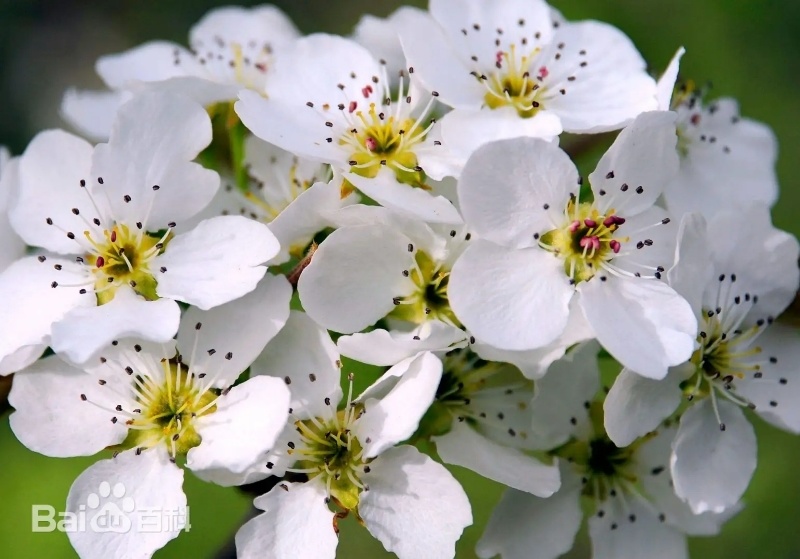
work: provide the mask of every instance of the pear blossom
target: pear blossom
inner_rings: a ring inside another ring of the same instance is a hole
[[[283,448],[278,448],[265,467],[278,475],[287,472],[306,476],[306,481],[281,481],[269,492],[255,499],[254,505],[265,512],[244,524],[235,537],[239,559],[255,557],[333,559],[336,553],[338,521],[353,513],[383,546],[401,559],[424,557],[451,558],[455,556],[455,542],[472,519],[468,500],[461,487],[445,468],[410,445],[396,445],[411,436],[434,397],[442,372],[441,362],[431,353],[422,353],[387,371],[387,377],[398,378],[397,382],[377,382],[354,401],[352,393],[352,375],[343,409],[338,410],[336,402],[341,394],[338,384],[339,370],[333,363],[312,373],[288,377],[292,391],[298,385],[300,395],[314,389],[316,400],[305,406],[292,407],[294,423],[282,436]],[[325,394],[312,386],[330,386],[331,391]]]
[[[468,228],[477,236],[452,266],[448,292],[454,315],[479,339],[497,348],[520,351],[546,346],[564,333],[571,312],[582,312],[600,342],[613,357],[642,375],[653,378],[665,377],[669,366],[683,363],[692,354],[697,322],[687,301],[660,279],[674,259],[674,227],[668,214],[654,205],[664,186],[676,170],[674,115],[666,112],[644,113],[622,131],[589,178],[594,200],[580,200],[580,181],[577,170],[564,152],[546,141],[528,138],[498,141],[480,148],[469,160],[458,185],[459,200]]]
[[[422,17],[408,10],[399,22],[401,42],[409,65],[422,85],[430,91],[437,91],[441,102],[454,109],[442,119],[442,141],[463,161],[482,143],[521,136],[551,139],[563,132],[591,133],[622,128],[641,112],[657,109],[656,84],[646,73],[646,64],[629,39],[613,26],[594,21],[566,22],[542,0],[429,0],[430,17]]]
[[[503,363],[486,362],[467,349],[456,349],[443,356],[443,371],[434,402],[424,416],[416,436],[420,438],[431,437],[443,462],[468,468],[483,476],[519,490],[541,497],[550,497],[560,487],[560,478],[557,464],[547,465],[523,452],[534,446],[529,435],[532,418],[530,402],[533,398],[533,383],[524,378],[514,366]]]
[[[383,209],[353,206],[341,213],[364,216],[364,224],[341,227],[329,235],[320,245],[300,277],[298,289],[305,311],[317,322],[328,329],[344,333],[357,332],[385,317],[416,325],[435,320],[445,324],[436,327],[443,336],[463,340],[467,336],[459,330],[460,323],[449,306],[448,291],[450,271],[453,263],[469,241],[470,236],[457,228],[441,225],[428,225],[422,222],[393,216]]]
[[[356,201],[356,194],[343,193],[336,180],[330,180],[330,169],[327,165],[301,158],[252,136],[245,138],[245,151],[244,164],[249,174],[248,189],[243,192],[230,182],[220,189],[217,196],[203,213],[203,218],[218,215],[241,215],[267,224],[280,243],[280,252],[270,260],[270,264],[281,264],[293,257],[301,258],[315,235],[326,228],[335,226],[334,216],[338,210]]]
[[[677,263],[668,273],[671,284],[691,302],[698,319],[697,348],[686,364],[673,368],[663,381],[650,381],[625,369],[615,382],[605,403],[607,429],[613,441],[622,445],[674,413],[686,398],[692,404],[681,414],[680,423],[672,449],[671,467],[677,495],[689,504],[696,513],[707,511],[720,512],[734,505],[743,494],[756,467],[756,436],[742,409],[749,408],[769,422],[794,433],[800,433],[798,361],[800,357],[800,332],[773,321],[793,300],[800,278],[797,262],[800,251],[796,238],[772,226],[767,208],[755,206],[747,211],[721,212],[707,224],[699,215],[687,215],[682,224]]]
[[[103,56],[97,61],[96,71],[111,91],[86,91],[70,90],[65,94],[61,109],[63,117],[80,132],[95,140],[105,141],[108,137],[116,110],[136,92],[147,89],[156,89],[185,96],[205,106],[234,101],[240,89],[249,88],[263,92],[278,51],[300,35],[295,26],[282,11],[270,4],[249,8],[227,6],[211,10],[191,29],[189,39],[190,48],[166,41],[151,41],[122,53]]]
[[[504,559],[554,559],[570,550],[586,510],[594,559],[638,559],[642,557],[658,557],[664,559],[686,559],[688,555],[685,535],[714,535],[729,515],[704,514],[696,515],[673,494],[669,470],[670,443],[675,432],[674,426],[664,426],[626,447],[616,447],[603,430],[601,401],[596,398],[600,385],[596,359],[597,345],[590,342],[579,347],[551,367],[551,371],[537,383],[537,395],[531,405],[534,417],[531,435],[554,456],[561,458],[561,489],[550,498],[543,499],[515,489],[508,489],[495,510],[477,547],[478,557],[489,558],[499,554]]]
[[[76,514],[102,482],[122,483],[139,508],[131,511],[132,520],[147,514],[147,507],[169,510],[186,506],[186,498],[182,491],[183,472],[175,461],[180,460],[200,477],[211,481],[222,480],[248,467],[255,458],[270,448],[287,423],[290,394],[281,379],[260,376],[234,386],[234,382],[287,320],[291,289],[285,278],[267,277],[252,294],[206,312],[193,307],[184,314],[176,341],[161,344],[129,339],[113,341],[98,360],[82,371],[51,355],[16,375],[9,399],[15,410],[9,422],[17,438],[30,449],[54,457],[92,455],[106,448],[115,448],[114,457],[98,461],[81,474],[71,488],[66,509]],[[116,556],[147,557],[179,534],[180,524],[157,534],[138,531],[139,522],[128,532],[70,531],[70,541],[81,558]]]
[[[754,203],[772,206],[778,198],[778,188],[776,170],[777,140],[772,130],[762,123],[740,116],[738,104],[735,99],[724,97],[709,102],[704,99],[704,92],[687,85],[672,94],[678,71],[678,64],[685,50],[679,49],[658,85],[661,91],[660,108],[677,112],[678,152],[680,156],[680,170],[664,190],[664,197],[667,207],[677,216],[691,212],[698,212],[710,218],[718,211],[729,208],[746,207]]]
[[[296,41],[284,50],[274,66],[267,99],[255,91],[242,91],[234,109],[243,122],[257,137],[302,157],[330,164],[336,173],[341,173],[348,182],[375,201],[403,215],[440,223],[456,224],[462,222],[458,212],[445,197],[431,195],[427,180],[457,175],[461,168],[454,165],[446,148],[438,138],[434,120],[428,120],[437,93],[425,94],[401,77],[398,93],[393,95],[385,66],[373,58],[369,51],[354,41],[326,34],[315,34]]]
[[[170,340],[177,330],[180,312],[177,299],[205,310],[232,300],[252,291],[267,269],[262,264],[278,253],[278,243],[266,226],[240,216],[222,216],[204,221],[191,230],[182,232],[179,223],[189,219],[209,203],[218,189],[219,176],[191,161],[211,140],[210,118],[200,106],[166,93],[145,93],[120,108],[109,142],[94,147],[78,137],[59,130],[42,131],[30,144],[17,165],[15,200],[9,212],[12,227],[27,244],[45,249],[46,253],[17,260],[0,277],[0,303],[7,319],[0,326],[0,359],[23,347],[47,343],[75,362],[85,362],[110,340],[132,335],[159,342]]]

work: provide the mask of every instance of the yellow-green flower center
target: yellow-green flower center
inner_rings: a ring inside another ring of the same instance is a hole
[[[145,449],[164,444],[172,456],[185,455],[190,449],[200,445],[201,439],[195,428],[195,419],[216,411],[216,401],[219,396],[218,391],[211,390],[203,379],[204,375],[193,376],[184,365],[166,360],[160,363],[162,370],[159,374],[139,374],[135,371],[129,373],[135,386],[137,408],[133,411],[134,417],[125,422],[130,430],[125,446]]]
[[[425,139],[428,129],[410,117],[401,117],[381,111],[376,107],[375,103],[371,103],[368,111],[354,110],[356,125],[339,139],[339,145],[347,146],[353,150],[349,160],[352,173],[371,179],[377,176],[382,167],[388,167],[394,172],[398,182],[425,189],[430,188],[425,185],[426,176],[419,164],[414,148]]]
[[[650,439],[655,433],[642,437],[627,447],[619,448],[612,442],[606,433],[603,424],[602,402],[594,401],[587,404],[593,433],[589,439],[573,439],[550,453],[555,456],[569,461],[584,478],[583,494],[600,502],[604,501],[616,491],[630,487],[639,481],[633,467],[635,455],[640,446]]]
[[[567,221],[563,227],[546,232],[539,240],[540,246],[552,252],[564,261],[564,270],[568,277],[575,283],[589,280],[602,270],[606,262],[612,260],[621,250],[622,244],[629,241],[629,237],[614,237],[620,226],[625,223],[624,219],[615,214],[615,209],[610,209],[603,214],[592,204],[569,201],[566,211]]]
[[[159,299],[156,291],[157,283],[150,269],[150,261],[163,252],[165,246],[170,238],[170,231],[160,237],[155,237],[139,229],[133,230],[125,224],[117,224],[110,230],[103,230],[103,239],[95,240],[88,230],[83,233],[94,250],[85,256],[84,260],[92,269],[95,279],[95,288],[98,304],[103,304],[112,300],[118,288],[127,283],[135,292],[149,300]]]
[[[478,80],[482,82],[487,90],[484,96],[485,105],[492,109],[510,106],[514,108],[520,117],[525,118],[533,117],[541,108],[541,100],[544,89],[537,82],[547,76],[547,69],[543,67],[537,70],[535,76],[531,75],[530,68],[532,59],[536,57],[540,49],[536,48],[527,54],[518,55],[516,47],[513,43],[507,51],[499,51],[496,55],[495,65],[498,70],[489,75],[474,73]]]
[[[320,478],[326,485],[328,495],[341,507],[347,511],[354,510],[358,505],[360,492],[365,488],[359,477],[370,470],[363,456],[363,447],[350,428],[362,410],[356,407],[348,407],[329,420],[319,418],[295,422],[296,428],[301,437],[302,447],[290,448],[288,454],[297,454],[298,460],[290,471],[307,474],[310,479]]]
[[[394,301],[396,306],[389,316],[414,323],[420,324],[430,319],[436,319],[460,327],[460,323],[450,307],[447,291],[449,282],[450,270],[445,268],[442,264],[435,261],[423,251],[418,250],[415,255],[415,267],[410,270],[404,270],[402,274],[411,279],[415,287],[412,293],[403,297],[397,297]]]

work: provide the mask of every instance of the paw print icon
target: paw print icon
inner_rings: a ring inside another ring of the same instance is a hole
[[[87,516],[90,516],[89,527],[93,532],[100,533],[112,532],[117,533],[126,533],[131,530],[132,522],[129,516],[135,509],[135,503],[132,497],[125,497],[126,489],[122,483],[115,484],[112,489],[110,483],[104,481],[100,483],[97,493],[90,493],[87,498]]]

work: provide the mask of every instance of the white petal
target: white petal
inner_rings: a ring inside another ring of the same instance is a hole
[[[666,522],[688,535],[717,535],[723,523],[739,511],[741,507],[735,506],[720,514],[707,512],[697,515],[693,513],[688,504],[680,500],[675,493],[669,467],[670,457],[672,453],[671,444],[677,430],[677,424],[670,427],[661,427],[655,436],[650,437],[637,448],[633,473],[641,482],[642,489],[657,513],[663,514]]]
[[[252,40],[267,41],[273,48],[298,37],[299,32],[291,20],[277,7],[269,5],[262,5],[251,8],[244,8],[236,6],[226,6],[210,10],[193,26],[190,32],[190,41],[192,45],[198,43],[210,45],[219,37],[244,46]]]
[[[597,277],[579,286],[581,306],[598,339],[605,349],[624,366],[648,378],[660,379],[666,376],[668,367],[680,364],[688,360],[694,350],[697,322],[694,313],[688,303],[670,287],[657,280],[619,278],[610,274],[604,282]]]
[[[561,215],[571,195],[577,192],[578,184],[578,172],[568,155],[556,146],[542,140],[525,138],[489,143],[479,149],[469,158],[458,184],[458,199],[465,219],[471,229],[482,237],[499,244],[516,247],[528,247],[537,245],[534,235],[553,229],[553,219],[545,206],[552,207],[554,212]]]
[[[49,344],[37,344],[35,345],[25,346],[16,351],[4,358],[0,360],[0,376],[4,376],[10,374],[21,371],[39,359],[47,348]]]
[[[453,558],[455,554],[455,543],[459,538],[464,528],[472,523],[472,516],[468,499],[462,488],[445,468],[411,446],[402,446],[385,452],[371,464],[371,471],[362,478],[371,489],[361,494],[358,510],[369,532],[381,542],[387,550],[396,554],[399,559],[444,559]]]
[[[130,223],[143,222],[145,230],[156,231],[167,227],[169,222],[180,222],[189,218],[208,205],[219,187],[219,175],[191,161],[211,142],[212,132],[209,116],[203,107],[178,96],[156,92],[148,92],[138,95],[120,107],[112,127],[109,143],[99,145],[95,150],[92,162],[92,175],[103,179],[102,189],[110,202],[115,220]]]
[[[291,311],[285,326],[267,345],[264,351],[251,365],[251,375],[268,375],[280,378],[289,386],[291,393],[291,406],[295,415],[300,418],[323,415],[323,410],[330,408],[324,402],[325,398],[330,398],[334,402],[340,401],[340,371],[338,366],[339,354],[327,331],[318,325],[307,315],[299,311]]]
[[[570,304],[570,309],[568,321],[564,331],[555,341],[538,349],[521,351],[502,350],[478,340],[470,344],[471,349],[483,359],[510,363],[517,367],[527,378],[535,380],[544,376],[551,364],[564,356],[567,349],[575,344],[594,338],[594,332],[586,320],[576,298],[573,298]]]
[[[646,64],[629,38],[613,26],[595,21],[561,24],[547,48],[537,57],[551,72],[542,84],[545,89],[543,106],[559,116],[565,131],[583,133],[607,131],[620,128],[642,112],[657,109],[656,84],[646,72]]]
[[[685,298],[695,312],[701,312],[703,293],[713,274],[713,268],[707,265],[711,257],[706,234],[706,220],[699,214],[685,214],[681,221],[678,235],[674,266],[667,271],[668,283],[675,291]]]
[[[324,484],[312,482],[302,483],[282,483],[276,486],[268,493],[257,498],[254,504],[267,512],[247,522],[236,534],[237,559],[260,559],[266,557],[274,559],[334,559],[338,540],[333,528],[334,513],[329,510],[325,502],[326,492]]]
[[[342,354],[363,363],[382,366],[391,366],[405,359],[424,351],[445,351],[462,342],[466,339],[466,334],[461,330],[455,327],[437,320],[432,320],[409,332],[377,329],[364,333],[358,333],[340,337],[337,342],[337,346]]]
[[[14,229],[27,244],[42,247],[61,254],[73,254],[85,252],[81,244],[68,238],[65,232],[72,232],[77,236],[86,229],[85,221],[71,212],[71,208],[77,208],[85,215],[95,215],[89,196],[80,186],[80,181],[85,180],[91,191],[90,173],[92,146],[84,140],[60,130],[49,130],[40,133],[32,140],[19,160],[17,195],[9,209],[9,218]],[[47,225],[47,218],[52,219],[54,226]]]
[[[99,306],[76,308],[67,313],[62,320],[53,325],[51,345],[54,351],[65,356],[74,363],[85,363],[111,342],[124,337],[135,337],[156,342],[165,342],[172,339],[178,330],[180,318],[180,308],[174,301],[166,299],[147,301],[125,285],[116,290],[114,299],[107,303]]]
[[[202,440],[200,445],[190,450],[187,456],[187,466],[203,479],[228,486],[228,473],[240,474],[254,464],[260,456],[271,448],[287,422],[290,396],[288,388],[282,380],[272,377],[256,376],[232,388],[228,394],[219,398],[216,404],[216,411],[198,418],[195,427]]]
[[[410,293],[414,287],[412,281],[402,275],[402,271],[412,269],[414,262],[413,252],[408,250],[409,240],[405,235],[382,226],[360,226],[338,229],[325,239],[300,277],[298,289],[304,308],[315,321],[329,329],[344,333],[356,332],[370,325],[390,312],[394,307],[393,298]]]
[[[69,89],[65,92],[61,105],[60,111],[62,118],[81,134],[94,141],[102,142],[107,141],[111,131],[113,121],[120,106],[130,98],[130,93],[119,91],[101,91]]]
[[[386,373],[384,377],[400,376],[398,381],[385,395],[376,400],[376,394],[368,388],[359,399],[364,402],[365,411],[353,428],[364,450],[364,458],[375,457],[394,445],[408,439],[416,430],[423,415],[434,401],[442,373],[442,363],[433,353],[425,352],[414,358],[401,362]],[[381,383],[381,378],[375,384]]]
[[[252,291],[267,271],[262,264],[278,253],[278,242],[266,226],[258,222],[239,216],[220,216],[203,221],[191,231],[176,236],[167,246],[164,253],[155,259],[153,266],[158,283],[157,292],[160,297],[173,298],[196,306],[203,310],[231,301]]]
[[[715,413],[709,398],[693,406],[682,415],[679,429],[672,446],[673,452],[670,465],[676,494],[688,503],[697,515],[706,511],[721,512],[738,502],[748,485],[756,466],[756,437],[752,426],[738,406],[725,400],[718,401],[719,421]],[[720,421],[726,426],[723,432],[720,427]]]
[[[666,523],[661,522],[649,507],[636,498],[631,498],[626,507],[613,503],[604,509],[606,514],[601,518],[595,514],[589,520],[589,530],[592,541],[592,558],[597,559],[640,559],[644,557],[655,559],[688,559],[688,554],[686,538],[675,528]]]
[[[99,461],[83,472],[74,482],[67,498],[66,510],[76,515],[85,511],[87,522],[86,530],[68,531],[70,542],[80,557],[123,557],[133,559],[146,559],[180,534],[189,518],[186,497],[182,489],[184,475],[182,470],[168,460],[165,452],[150,450],[138,455],[132,449],[112,459]]]
[[[775,163],[777,158],[777,139],[773,131],[762,123],[745,118],[740,118],[738,104],[733,98],[716,99],[709,107],[696,106],[691,108],[685,106],[677,108],[687,153],[681,160],[680,172],[665,189],[664,196],[668,208],[678,215],[686,212],[699,211],[709,218],[722,208],[746,208],[755,202],[772,207],[778,196],[778,186]]]
[[[574,291],[564,273],[562,261],[537,247],[517,250],[507,248],[482,240],[474,240],[452,267],[448,291],[449,302],[460,321],[478,338],[501,349],[525,350],[543,346],[553,341],[564,331],[569,316],[569,303]]]
[[[441,101],[453,107],[468,108],[480,108],[485,91],[481,85],[470,73],[470,69],[464,61],[460,60],[458,52],[448,40],[442,28],[426,14],[407,9],[398,14],[397,26],[403,50],[409,67],[413,67],[415,78],[429,91],[438,91]]]
[[[613,144],[602,158],[589,178],[598,206],[601,212],[613,207],[623,218],[639,213],[652,206],[661,194],[665,185],[677,174],[679,163],[676,147],[677,139],[675,127],[675,114],[671,112],[655,111],[642,114],[620,133]]]
[[[685,47],[680,47],[673,56],[669,64],[657,82],[657,88],[658,110],[666,111],[670,109],[672,95],[678,78],[680,60],[685,53]]]
[[[293,290],[284,276],[274,276],[267,274],[255,290],[240,298],[207,311],[202,311],[195,307],[190,307],[183,316],[178,334],[178,350],[193,371],[222,374],[214,386],[226,389],[259,355],[285,324],[289,316],[289,305]]]
[[[406,69],[407,65],[400,41],[398,31],[403,28],[403,18],[407,17],[407,12],[411,12],[412,17],[422,18],[430,17],[427,12],[414,7],[403,6],[385,18],[380,18],[367,14],[363,15],[355,27],[353,37],[358,43],[368,48],[375,58],[385,62],[388,76],[397,82],[396,76],[401,71]]]
[[[495,69],[494,63],[497,51],[508,51],[510,44],[529,44],[523,38],[532,42],[536,40],[545,43],[550,40],[553,34],[553,24],[550,7],[543,0],[536,0],[520,2],[516,0],[487,2],[483,0],[433,0],[429,6],[430,13],[445,32],[448,40],[462,60],[469,65],[468,70],[477,68],[483,72]],[[437,50],[431,49],[427,55],[432,58],[442,56]],[[478,60],[477,64],[469,59],[473,54]],[[495,29],[502,29],[503,33],[497,33]]]
[[[600,387],[600,375],[597,361],[598,345],[594,342],[588,342],[578,346],[560,360],[553,363],[545,376],[535,383],[536,394],[531,405],[532,415],[531,439],[539,448],[550,449],[564,443],[580,429],[588,415],[586,403],[592,401]]]
[[[560,483],[558,466],[548,466],[514,449],[496,443],[478,433],[464,422],[456,421],[446,435],[433,438],[438,453],[444,463],[465,467],[483,476],[515,489],[541,497],[549,497],[559,489]]]
[[[178,45],[163,41],[152,41],[121,53],[103,56],[96,63],[96,71],[110,89],[124,89],[132,85],[136,82],[152,82],[165,80],[173,77],[189,75],[197,75],[202,73],[202,69],[190,53]],[[175,65],[176,52],[181,60],[181,64]]]
[[[680,370],[672,368],[666,378],[659,380],[646,378],[628,369],[623,369],[616,379],[603,404],[605,429],[610,439],[619,447],[629,446],[635,439],[656,429],[662,421],[674,412],[682,401],[682,392],[679,384],[687,376]]]
[[[50,336],[52,325],[61,320],[70,310],[85,306],[93,306],[97,299],[91,294],[81,295],[77,288],[60,287],[52,288],[51,283],[57,279],[65,284],[74,283],[82,283],[87,279],[80,269],[77,274],[72,262],[51,258],[44,262],[40,262],[34,257],[28,257],[17,261],[0,274],[0,306],[3,310],[3,319],[0,323],[0,358],[5,358],[23,347],[45,343]],[[57,272],[51,267],[57,263],[64,268]]]
[[[28,448],[47,456],[62,457],[92,455],[109,446],[122,442],[127,434],[127,428],[121,423],[112,423],[114,402],[99,387],[97,377],[70,366],[53,355],[34,364],[24,371],[16,374],[8,401],[16,410],[10,417],[10,426],[17,438]],[[82,401],[81,394],[86,394],[92,402],[106,406],[108,410],[103,410],[88,401]]]
[[[347,156],[346,152],[334,142],[326,142],[327,137],[336,137],[335,129],[324,127],[325,120],[314,110],[298,103],[296,99],[286,99],[271,97],[267,99],[255,91],[244,90],[239,93],[239,100],[235,104],[235,110],[240,119],[251,132],[261,139],[302,157],[322,162],[343,162]]]
[[[331,225],[331,215],[344,206],[352,202],[350,198],[342,199],[340,190],[334,182],[328,183],[318,182],[303,192],[284,209],[274,220],[270,222],[269,227],[279,242],[281,248],[278,255],[270,263],[284,263],[290,259],[290,250],[299,246],[303,248],[309,244],[315,234]]]
[[[561,122],[554,112],[542,111],[532,118],[521,118],[513,107],[501,107],[497,109],[456,109],[447,114],[441,121],[442,146],[459,159],[465,161],[480,147],[490,142],[524,137],[540,139],[550,142],[562,132]]]
[[[485,559],[500,555],[505,559],[554,559],[571,549],[583,517],[580,502],[581,485],[578,476],[566,469],[562,469],[563,481],[561,489],[550,498],[543,499],[512,489],[507,490],[493,512],[485,531],[478,543],[476,549],[478,556]]]
[[[380,204],[405,217],[418,219],[431,223],[462,224],[462,218],[452,203],[442,196],[436,196],[421,188],[399,183],[396,179],[394,172],[388,169],[382,169],[376,178],[367,178],[350,173],[345,173],[344,177],[365,194]]]
[[[758,338],[757,345],[760,350],[760,378],[754,378],[752,373],[740,380],[735,380],[736,393],[746,398],[756,406],[756,412],[772,424],[795,433],[800,432],[800,370],[800,335],[796,329],[788,327],[779,322],[768,327]]]
[[[748,208],[735,211],[719,211],[708,223],[708,238],[716,271],[723,273],[737,273],[737,286],[743,291],[749,287],[758,297],[756,313],[766,316],[778,316],[794,299],[800,278],[800,269],[796,264],[800,255],[800,244],[795,236],[772,226],[769,209],[765,205],[750,203]],[[742,227],[741,223],[746,223],[748,227]]]

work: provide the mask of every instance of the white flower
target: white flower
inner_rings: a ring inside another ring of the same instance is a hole
[[[458,331],[459,323],[449,306],[448,291],[450,268],[470,238],[460,230],[442,225],[430,225],[393,216],[383,208],[351,206],[340,213],[362,215],[366,224],[341,227],[328,236],[320,245],[300,277],[298,289],[304,308],[313,319],[330,330],[345,333],[357,332],[386,316],[416,325],[435,319],[449,325],[451,331]],[[467,336],[459,331],[462,340]]]
[[[490,141],[523,136],[551,139],[563,131],[585,133],[619,129],[641,112],[657,109],[655,82],[645,72],[645,63],[628,38],[613,26],[593,21],[569,23],[554,17],[549,6],[540,0],[429,0],[431,18],[418,16],[413,12],[405,12],[398,23],[404,51],[409,65],[422,84],[430,91],[438,91],[441,102],[455,109],[442,120],[442,141],[465,160],[478,146]]]
[[[298,40],[284,51],[273,68],[268,99],[253,91],[242,91],[235,108],[243,123],[257,136],[299,156],[331,164],[336,172],[342,172],[347,180],[372,199],[398,212],[432,222],[460,223],[461,219],[455,208],[443,197],[430,195],[426,178],[440,179],[447,175],[455,175],[461,169],[452,165],[448,152],[439,140],[433,122],[427,120],[435,97],[423,93],[402,79],[397,95],[392,95],[386,70],[366,49],[354,41],[329,35],[317,34]]]
[[[664,189],[664,198],[668,208],[677,216],[690,212],[699,212],[709,218],[713,217],[718,211],[740,207],[747,208],[753,203],[771,205],[778,199],[778,185],[775,165],[777,157],[777,140],[772,130],[762,123],[740,116],[737,102],[730,98],[721,98],[705,103],[703,92],[681,89],[670,99],[677,75],[679,59],[684,51],[680,49],[659,82],[659,87],[662,91],[661,110],[673,109],[677,113],[678,151],[680,158],[680,171]]]
[[[370,532],[401,559],[454,558],[456,540],[472,520],[469,503],[461,487],[445,468],[409,445],[394,446],[413,435],[422,416],[432,402],[441,377],[441,362],[432,354],[424,353],[396,365],[387,375],[400,377],[397,383],[376,383],[357,400],[352,400],[352,376],[348,395],[342,410],[337,410],[339,369],[334,364],[299,375],[295,365],[287,377],[291,389],[307,395],[308,387],[320,382],[331,389],[328,394],[318,393],[310,406],[292,407],[295,423],[281,435],[284,445],[266,465],[277,474],[280,470],[308,476],[307,482],[282,482],[255,500],[255,505],[266,512],[244,524],[235,537],[239,559],[254,557],[332,559],[336,555],[338,520],[353,512]],[[298,345],[294,352],[303,353],[305,347]]]
[[[687,360],[693,349],[696,321],[686,300],[659,279],[674,259],[674,230],[665,211],[654,206],[663,186],[676,171],[674,115],[666,112],[644,113],[621,133],[589,178],[594,200],[581,200],[578,172],[564,152],[545,141],[527,138],[498,141],[482,147],[470,158],[458,185],[460,205],[468,226],[477,236],[452,267],[448,297],[457,317],[479,339],[501,349],[524,350],[545,346],[564,333],[570,312],[570,303],[575,297],[582,312],[600,342],[614,357],[646,377],[665,377],[668,367]]]
[[[247,191],[242,191],[233,184],[226,184],[202,214],[204,218],[219,215],[241,215],[267,224],[280,243],[280,253],[270,260],[270,264],[280,264],[289,260],[292,256],[301,258],[316,233],[334,225],[333,216],[341,208],[354,202],[355,195],[344,195],[336,180],[329,181],[330,169],[327,165],[300,158],[250,135],[245,141],[245,156],[244,163],[251,179]]]
[[[42,132],[33,140],[19,160],[16,202],[10,210],[12,226],[29,245],[42,247],[50,254],[18,260],[0,276],[0,303],[7,317],[0,326],[0,358],[25,346],[45,343],[51,335],[51,346],[76,362],[84,362],[110,340],[128,335],[160,342],[171,339],[178,327],[179,309],[175,299],[206,309],[235,299],[251,291],[267,270],[261,264],[277,254],[278,244],[266,226],[239,216],[219,217],[204,221],[190,231],[176,234],[175,227],[198,212],[212,199],[220,183],[217,173],[190,162],[212,139],[209,117],[201,107],[179,97],[158,93],[146,93],[133,99],[120,110],[109,143],[93,147],[81,139],[59,130]]]
[[[612,388],[605,403],[605,423],[610,437],[618,444],[626,444],[676,411],[685,397],[694,403],[682,414],[670,461],[677,494],[697,512],[726,510],[737,502],[748,485],[756,464],[756,437],[741,408],[748,407],[773,424],[796,433],[800,432],[798,361],[800,357],[800,338],[798,332],[772,322],[794,298],[800,277],[796,263],[800,252],[796,238],[772,226],[767,208],[755,206],[748,211],[720,212],[706,227],[703,219],[695,215],[686,216],[682,224],[677,263],[668,273],[671,284],[690,301],[698,317],[697,348],[688,363],[672,369],[662,382],[651,381],[624,369]]]
[[[101,57],[95,68],[111,92],[69,90],[66,94],[61,107],[63,117],[88,137],[102,141],[108,137],[116,110],[135,92],[144,89],[156,89],[186,96],[205,106],[235,100],[240,89],[249,88],[263,92],[267,78],[275,59],[275,51],[298,37],[299,33],[291,21],[277,7],[266,5],[252,8],[228,6],[209,11],[191,30],[189,40],[190,49],[165,41],[151,41],[125,52]]]
[[[147,507],[168,510],[187,504],[181,487],[184,473],[173,463],[180,457],[201,478],[222,483],[243,470],[272,446],[287,421],[290,395],[282,380],[260,376],[233,387],[233,383],[287,320],[291,289],[286,279],[269,276],[252,294],[207,312],[192,308],[184,316],[176,342],[160,344],[125,339],[112,344],[97,363],[83,371],[70,366],[55,356],[47,357],[16,376],[9,400],[15,409],[9,423],[18,439],[30,449],[52,457],[92,455],[110,446],[116,449],[114,458],[96,462],[78,477],[70,492],[66,508],[75,514],[101,482],[123,483],[138,508],[132,512],[132,519],[147,514]],[[126,533],[78,531],[69,534],[72,543],[81,558],[117,556],[147,557],[179,533],[180,525],[172,531],[156,534],[140,533],[136,528]]]
[[[547,498],[560,488],[560,478],[557,465],[546,465],[521,451],[537,447],[529,435],[532,419],[530,404],[534,394],[532,383],[524,378],[514,366],[495,362],[486,362],[464,348],[449,352],[443,359],[443,371],[434,402],[422,420],[416,437],[431,437],[443,462],[465,467],[483,476],[518,490]],[[383,378],[396,381],[387,374]]]
[[[588,523],[593,559],[640,559],[644,557],[657,557],[661,559],[685,559],[687,555],[685,535],[715,535],[726,517],[707,513],[696,517],[674,494],[670,484],[669,457],[674,428],[664,427],[627,447],[618,447],[609,440],[602,427],[602,410],[596,396],[600,387],[596,360],[597,344],[586,344],[555,364],[550,372],[537,384],[537,396],[533,402],[534,426],[531,436],[539,438],[552,455],[562,458],[562,487],[553,497],[543,499],[512,489],[508,490],[495,510],[477,547],[478,556],[488,558],[499,554],[505,559],[553,559],[570,550],[583,518],[582,500],[590,502]]]

